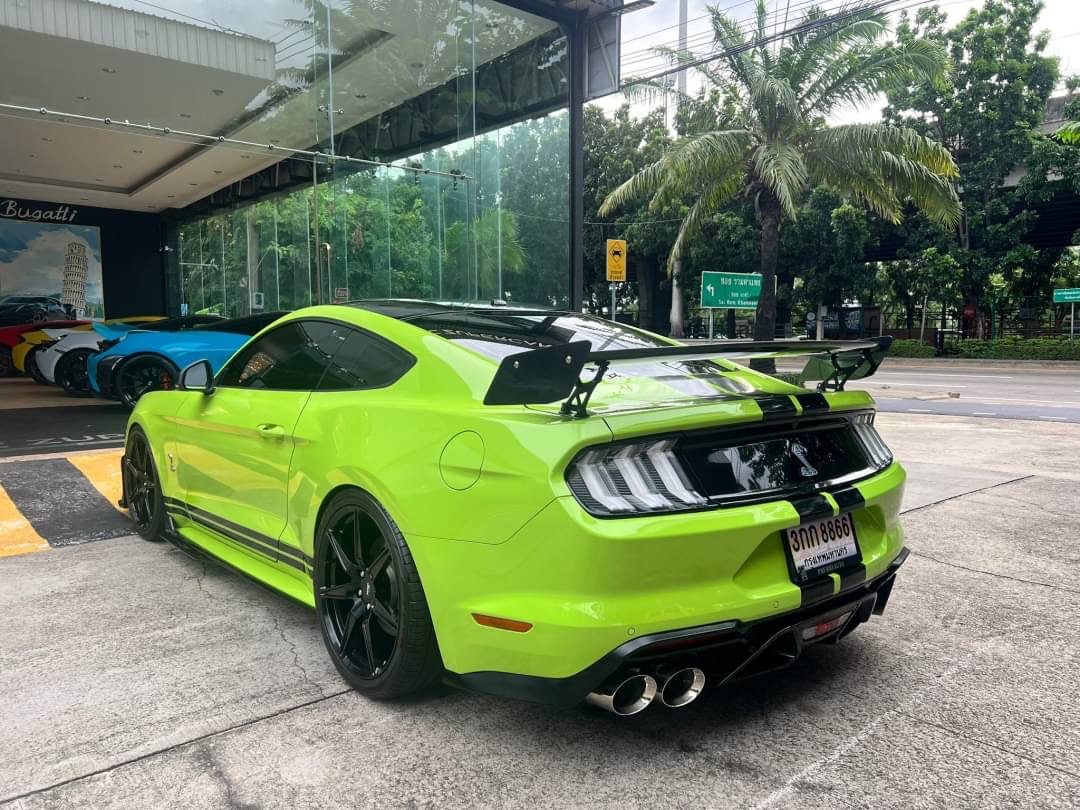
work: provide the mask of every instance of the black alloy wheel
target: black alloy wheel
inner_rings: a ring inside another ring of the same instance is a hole
[[[88,359],[94,352],[90,349],[83,348],[72,350],[64,354],[57,362],[54,373],[55,382],[68,394],[72,396],[90,396],[92,392],[90,387],[87,366]]]
[[[17,372],[13,362],[11,349],[5,345],[0,345],[0,377],[14,376]]]
[[[164,503],[159,480],[148,440],[141,428],[134,426],[129,433],[128,444],[122,461],[123,491],[129,513],[139,535],[149,541],[158,541],[162,539],[165,517]]]
[[[42,350],[40,346],[34,346],[27,354],[24,363],[24,372],[30,376],[37,384],[48,385],[48,381],[41,372],[37,365],[36,356]]]
[[[339,672],[352,687],[369,696],[382,699],[399,697],[435,683],[443,668],[419,576],[401,532],[377,501],[356,489],[337,494],[324,511],[317,533],[314,579],[317,612],[325,644]]]
[[[117,394],[121,401],[130,408],[134,408],[139,399],[145,394],[151,391],[174,389],[178,378],[178,371],[171,363],[157,356],[148,355],[133,357],[123,362],[115,369],[115,386]]]

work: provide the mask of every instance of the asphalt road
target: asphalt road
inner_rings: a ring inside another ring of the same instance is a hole
[[[303,807],[694,808],[1071,808],[1080,806],[1080,674],[1075,629],[1080,619],[1080,560],[1072,540],[1080,531],[1080,474],[1075,465],[1077,437],[1069,425],[883,413],[878,428],[911,475],[904,520],[910,554],[885,612],[836,646],[813,648],[790,669],[728,688],[710,690],[685,710],[650,709],[638,717],[622,719],[585,707],[562,711],[439,688],[405,702],[373,703],[347,689],[327,659],[313,614],[213,566],[191,560],[170,547],[128,536],[1,559],[0,567],[0,810],[71,808],[299,808]]]
[[[887,360],[881,370],[871,378],[850,383],[848,387],[864,389],[872,393],[882,411],[1076,423],[1080,421],[1080,369],[1035,369],[988,366],[890,364]]]

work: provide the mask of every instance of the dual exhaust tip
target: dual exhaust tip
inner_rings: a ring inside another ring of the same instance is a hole
[[[673,708],[689,705],[702,693],[705,683],[705,675],[701,669],[694,667],[679,668],[673,667],[662,667],[656,671],[655,676],[639,673],[613,678],[585,698],[588,703],[620,716],[629,716],[641,712],[657,699],[664,705]]]

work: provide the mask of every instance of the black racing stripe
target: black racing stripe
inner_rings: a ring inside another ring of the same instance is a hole
[[[0,464],[0,483],[16,507],[41,537],[54,547],[78,544],[132,534],[135,530],[130,520],[116,509],[69,461],[63,458]]]
[[[279,561],[302,572],[306,570],[302,562],[293,558],[276,555],[274,548],[268,547],[260,542],[233,532],[209,520],[191,513],[190,509],[176,506],[169,506],[170,511],[187,518],[196,523],[221,535],[227,539],[254,551],[265,557],[270,561]]]
[[[861,492],[854,487],[849,487],[841,490],[834,491],[830,493],[840,508],[841,512],[846,512],[861,508],[865,505],[865,500]]]
[[[804,606],[823,600],[833,595],[834,591],[834,583],[831,577],[826,576],[825,578],[806,584],[800,586],[801,596],[801,605]]]
[[[182,509],[186,515],[197,522],[212,524],[212,528],[229,537],[241,537],[249,539],[283,555],[282,561],[294,567],[313,564],[313,559],[299,550],[275,539],[242,526],[203,509],[173,498],[165,498],[166,503]]]
[[[819,494],[789,501],[799,514],[801,522],[829,517],[833,516],[832,504],[823,496]]]
[[[797,394],[795,397],[805,413],[829,410],[829,404],[827,399],[822,393],[812,393]]]
[[[840,577],[840,591],[843,592],[860,585],[864,583],[866,578],[866,567],[861,563],[857,566],[838,573]]]
[[[785,395],[764,395],[754,397],[764,416],[773,417],[783,415],[789,415],[793,416],[797,414],[796,406],[789,396]]]

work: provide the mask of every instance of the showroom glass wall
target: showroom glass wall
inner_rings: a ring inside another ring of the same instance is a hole
[[[212,149],[251,168],[251,177],[197,203],[170,231],[182,310],[236,315],[367,297],[413,297],[478,301],[502,298],[515,303],[569,306],[569,159],[567,43],[555,23],[487,0],[336,0],[330,5],[280,0],[259,6],[245,33],[271,44],[275,78],[248,101],[228,135],[251,146],[222,143]],[[232,28],[244,19],[228,20],[214,19]],[[261,22],[273,8],[277,23]]]

